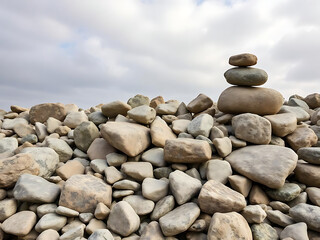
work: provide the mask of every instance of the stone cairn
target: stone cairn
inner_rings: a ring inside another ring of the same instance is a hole
[[[0,110],[0,239],[43,240],[178,240],[216,240],[220,239],[265,240],[320,240],[320,94],[316,93],[303,97],[296,95],[284,102],[281,94],[275,90],[259,87],[267,81],[267,74],[262,70],[250,67],[256,64],[257,58],[251,54],[241,54],[230,58],[230,64],[236,66],[225,73],[226,80],[233,86],[223,91],[216,105],[207,95],[200,94],[187,105],[174,100],[165,101],[161,96],[152,99],[138,94],[126,102],[114,101],[84,110],[73,104],[47,103],[36,105],[28,109],[13,105],[10,112]]]

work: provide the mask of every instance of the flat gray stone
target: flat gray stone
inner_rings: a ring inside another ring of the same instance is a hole
[[[267,81],[268,77],[267,73],[264,70],[256,68],[249,67],[239,68],[241,67],[236,67],[228,70],[224,73],[224,77],[226,78],[227,82],[233,85],[244,86],[257,86],[262,85]]]
[[[289,215],[297,222],[305,222],[308,226],[308,228],[315,231],[320,232],[320,207],[304,203],[300,203],[289,210]]]

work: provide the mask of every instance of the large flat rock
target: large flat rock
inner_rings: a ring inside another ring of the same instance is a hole
[[[286,178],[295,168],[297,163],[298,157],[296,153],[292,149],[284,147],[273,145],[261,145],[257,146],[250,146],[242,148],[231,153],[226,159],[231,165],[234,170],[254,181],[262,184],[271,188],[279,188],[283,186]]]

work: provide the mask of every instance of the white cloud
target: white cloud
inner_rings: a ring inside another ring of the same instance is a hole
[[[139,92],[151,98],[161,94],[167,99],[176,99],[187,102],[202,92],[217,100],[219,95],[228,86],[222,74],[229,68],[228,59],[231,55],[250,51],[258,56],[258,67],[266,70],[269,75],[269,79],[265,86],[277,89],[287,97],[296,93],[304,96],[320,90],[318,58],[320,35],[320,2],[316,0],[301,1],[297,0],[270,1],[256,0],[207,0],[203,1],[189,0],[119,0],[47,1],[31,0],[27,2],[7,1],[0,5],[0,81],[2,88],[0,107],[7,109],[13,104],[29,107],[42,102],[54,102],[75,103],[84,108],[118,99],[125,101]]]

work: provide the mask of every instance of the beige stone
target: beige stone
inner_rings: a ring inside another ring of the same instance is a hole
[[[253,185],[250,192],[249,199],[250,204],[269,204],[270,201],[267,195],[262,189],[259,185]]]
[[[255,55],[248,53],[244,53],[242,54],[234,55],[229,58],[229,64],[235,66],[243,67],[252,66],[256,64],[257,62],[257,57]]]
[[[31,154],[25,153],[21,153],[12,157],[1,159],[0,160],[0,186],[1,188],[13,186],[21,175],[27,173],[37,175],[39,174],[39,165],[34,159]]]
[[[133,108],[127,112],[128,116],[135,121],[142,124],[148,124],[152,123],[156,116],[156,112],[155,109],[145,105],[141,105],[143,106],[140,106]]]
[[[283,98],[281,94],[275,90],[267,88],[255,87],[244,87],[234,86],[230,87],[222,92],[218,100],[218,109],[225,113],[239,114],[237,113],[252,113],[260,115],[268,115],[275,114],[279,111],[281,107],[283,102]]]
[[[61,177],[63,180],[67,180],[68,179],[72,176],[78,174],[83,174],[85,169],[85,168],[79,161],[75,160],[70,160],[62,166],[57,169],[56,171],[57,175]]]
[[[158,147],[164,147],[165,145],[166,140],[170,140],[178,138],[177,137],[172,131],[165,121],[158,116],[157,116],[150,126],[150,131],[152,142],[152,144]]]
[[[76,147],[85,152],[86,152],[94,140],[100,136],[99,131],[99,130],[94,123],[90,121],[85,121],[87,122],[83,122],[74,129],[74,140]]]
[[[67,114],[65,119],[64,120],[64,125],[69,127],[69,128],[73,129],[75,128],[83,122],[88,121],[88,118],[86,114],[82,111],[80,112],[71,112]]]
[[[27,111],[30,111],[28,110],[30,109],[19,106],[15,105],[11,105],[10,108],[12,112],[19,113]]]
[[[149,178],[153,178],[153,169],[152,165],[148,162],[126,162],[121,165],[121,171],[127,175],[128,176],[138,181],[142,181],[146,178],[151,177]]]
[[[106,159],[106,155],[107,155],[116,151],[116,149],[112,146],[105,140],[102,138],[96,138],[91,144],[87,151],[88,157],[91,159],[89,160],[100,159]]]
[[[149,129],[141,125],[131,123],[119,122],[107,122],[106,124],[102,125],[101,130],[101,134],[104,139],[110,144],[117,149],[132,157],[136,156],[145,150],[151,144],[150,133]]]
[[[273,145],[259,145],[255,146],[248,146],[234,151],[226,157],[226,159],[234,170],[243,175],[254,181],[262,184],[271,188],[278,188],[282,187],[287,177],[295,168],[297,163],[298,157],[296,153],[292,149],[284,147]]]
[[[177,111],[180,104],[181,103],[175,100],[171,100],[163,104],[159,104],[155,109],[158,115],[174,115]]]
[[[37,217],[35,213],[31,211],[22,211],[13,215],[4,221],[1,226],[2,230],[7,233],[10,234],[17,236],[24,236],[28,234],[36,223]]]
[[[308,105],[311,109],[316,109],[314,108],[320,107],[320,94],[318,93],[312,93],[314,94],[310,94],[304,98],[304,100]]]
[[[119,101],[114,101],[103,105],[101,108],[102,113],[107,117],[112,118],[116,117],[119,114],[126,116],[128,111],[131,109],[131,106],[123,102]]]
[[[242,210],[246,205],[245,198],[241,194],[218,182],[213,180],[208,180],[203,186],[198,197],[198,202],[200,207],[203,212],[210,214],[217,212],[228,212],[235,211],[237,212]]]
[[[52,117],[58,120],[63,121],[66,116],[66,110],[64,105],[60,103],[44,103],[42,104],[36,105],[32,107],[31,108],[29,112],[30,121],[33,125],[36,122],[44,123],[50,117]]]
[[[230,165],[227,161],[223,160],[219,160],[218,159],[214,160],[209,160],[207,164],[207,168],[206,173],[207,180],[214,180],[219,182],[223,184],[226,184],[228,181],[228,177],[232,175],[232,170]]]
[[[165,102],[162,96],[158,96],[154,98],[150,101],[150,105],[149,106],[153,108],[156,108],[158,105],[162,104],[166,103]]]
[[[211,159],[212,153],[211,147],[210,147],[209,143],[203,140],[187,139],[176,139],[172,140],[167,140],[164,149],[164,157],[165,161],[175,163],[196,163],[203,162],[207,160]]]
[[[93,219],[91,219],[89,223],[86,227],[86,231],[89,235],[100,229],[106,229],[107,227],[106,223],[104,221],[95,219],[94,217]]]
[[[286,139],[289,144],[293,150],[297,151],[301,148],[306,147],[310,147],[316,144],[318,140],[318,138],[314,131],[311,129],[307,127],[303,126],[298,126],[295,131],[287,136]]]
[[[269,144],[271,140],[271,125],[269,121],[262,117],[258,115],[250,113],[245,113],[233,117],[232,120],[232,127],[234,131],[236,137],[245,141],[250,142],[256,144]]]
[[[128,100],[127,104],[128,104],[133,108],[134,108],[145,105],[148,106],[149,106],[150,102],[149,97],[139,94],[136,95]]]
[[[239,214],[235,212],[231,212],[229,213],[215,213],[212,218],[211,223],[209,227],[207,238],[209,240],[221,240],[219,239],[228,240],[233,240],[237,239],[248,240],[252,240],[252,234],[249,226],[245,219]]]
[[[188,111],[192,112],[193,113],[198,113],[203,111],[211,107],[213,103],[213,101],[207,96],[203,94],[199,94],[196,98],[191,101],[187,106]]]
[[[233,175],[228,177],[228,180],[232,188],[233,189],[238,192],[242,194],[245,198],[246,197],[248,196],[252,186],[252,181],[249,179],[243,176],[239,175]]]
[[[0,221],[2,222],[6,219],[12,215],[16,213],[18,205],[16,199],[12,198],[7,198],[0,201]]]
[[[57,119],[53,117],[49,117],[46,122],[47,130],[48,133],[54,133],[55,130],[60,126],[62,126],[62,122]]]
[[[184,119],[177,119],[172,122],[172,129],[174,132],[174,133],[178,134],[187,132],[187,129],[189,125],[191,122],[190,120]]]
[[[36,240],[59,240],[59,236],[60,236],[58,232],[57,231],[52,229],[48,229],[48,230],[43,231],[37,238]]]
[[[314,187],[308,187],[306,190],[306,191],[308,195],[308,197],[312,203],[318,206],[320,206],[320,188]]]
[[[165,240],[165,239],[160,228],[160,226],[158,222],[156,221],[152,221],[146,226],[142,232],[141,237],[140,235],[140,240]]]
[[[23,137],[29,134],[35,134],[35,131],[32,126],[27,124],[22,123],[18,123],[14,125],[13,129],[16,134],[20,137]]]
[[[103,203],[101,202],[97,204],[94,214],[95,217],[100,220],[106,219],[110,213],[110,209]]]
[[[216,149],[218,153],[221,157],[225,157],[229,155],[232,151],[232,144],[231,140],[227,137],[222,137],[224,138],[216,138],[212,140],[212,142]]]
[[[246,219],[248,223],[262,223],[264,219],[265,219],[267,215],[265,211],[262,209],[260,205],[248,205],[242,210],[241,215]]]
[[[267,213],[267,217],[269,221],[280,226],[285,227],[289,225],[294,224],[295,222],[290,216],[283,213],[278,210],[267,210],[266,213]]]
[[[320,166],[318,165],[314,165],[307,163],[299,163],[295,169],[294,172],[296,177],[299,182],[311,187],[320,187],[320,173],[319,175],[320,170]]]
[[[138,230],[140,223],[140,219],[139,217],[129,203],[128,203],[124,201],[120,201],[113,206],[110,213],[107,224],[108,224],[108,229],[109,229],[116,233],[121,235],[122,236],[128,236],[132,233]]]
[[[77,211],[81,213],[86,212],[94,212],[97,204],[101,202],[108,206],[112,205],[111,204],[112,192],[111,186],[108,185],[100,179],[96,177],[88,175],[74,175],[67,180],[62,189],[60,197],[59,205],[67,207]],[[73,201],[76,197],[77,201]]]
[[[283,137],[291,133],[296,129],[297,125],[297,121],[296,116],[292,113],[280,113],[282,114],[268,115],[264,116],[266,119],[270,121],[272,128],[272,133],[277,136],[282,137]]]

